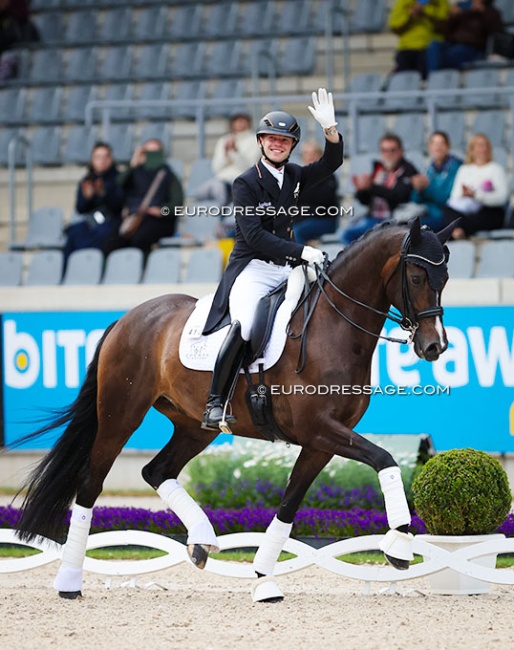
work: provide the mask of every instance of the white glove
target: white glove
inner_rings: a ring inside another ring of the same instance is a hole
[[[301,256],[302,259],[310,264],[316,264],[323,267],[324,259],[324,255],[322,251],[318,249],[308,246],[304,246]]]
[[[335,118],[335,111],[334,109],[332,93],[327,93],[326,88],[320,88],[317,96],[315,91],[312,94],[312,101],[315,107],[308,106],[309,111],[322,127],[324,130],[337,125]]]

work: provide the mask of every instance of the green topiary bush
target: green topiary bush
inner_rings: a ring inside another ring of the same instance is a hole
[[[504,520],[509,512],[512,499],[507,476],[499,462],[486,453],[472,449],[456,449],[440,453],[428,461],[414,480],[412,486],[414,505],[418,515],[422,518],[426,526],[428,533],[436,535],[474,535],[494,533]]]

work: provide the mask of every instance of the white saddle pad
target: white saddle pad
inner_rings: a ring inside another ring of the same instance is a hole
[[[180,362],[186,367],[193,370],[212,371],[220,348],[228,332],[229,325],[207,336],[201,335],[210,310],[214,294],[210,294],[198,300],[194,310],[186,322],[181,337],[179,349]],[[279,308],[273,326],[271,337],[265,349],[263,358],[255,361],[249,368],[251,373],[258,372],[259,363],[263,363],[264,371],[276,364],[282,354],[286,341],[286,329],[292,313],[300,298],[303,287],[303,272],[301,267],[296,267],[290,274],[285,299]]]

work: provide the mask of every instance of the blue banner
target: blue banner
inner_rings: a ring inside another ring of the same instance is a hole
[[[436,363],[431,363],[418,359],[410,346],[380,341],[376,350],[370,387],[359,387],[373,392],[369,409],[355,430],[364,433],[428,433],[438,451],[467,446],[491,452],[514,452],[514,307],[454,307],[445,309],[444,321],[449,341],[449,348]],[[52,409],[61,408],[74,400],[82,383],[87,365],[105,328],[123,312],[46,312],[42,313],[6,313],[2,315],[4,431],[6,445],[39,427]],[[141,426],[130,439],[126,448],[151,450],[163,448],[174,430],[168,419],[151,409]],[[55,435],[27,444],[25,448],[49,448]],[[406,335],[397,328],[388,327],[383,332],[402,339]],[[355,387],[340,387],[341,390],[355,390]]]

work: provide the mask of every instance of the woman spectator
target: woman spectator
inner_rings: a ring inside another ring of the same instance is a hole
[[[410,200],[421,205],[427,210],[421,218],[422,225],[428,225],[432,230],[437,231],[443,227],[444,223],[443,209],[450,196],[457,172],[462,163],[460,159],[450,153],[451,142],[447,133],[440,131],[434,131],[430,136],[428,142],[428,150],[431,159],[426,174],[416,174],[410,179],[414,190]]]
[[[75,250],[88,247],[93,247],[105,250],[110,240],[117,235],[120,223],[124,197],[123,192],[117,181],[119,173],[113,160],[111,147],[107,143],[99,142],[92,149],[90,162],[86,176],[79,182],[76,199],[76,216],[80,221],[71,224],[66,232],[67,238],[64,250],[65,259]]]
[[[507,200],[509,195],[507,177],[504,168],[493,160],[491,141],[483,134],[479,133],[472,136],[468,145],[465,163],[458,169],[448,204],[443,211],[447,223],[458,217],[462,217],[459,227],[454,230],[453,239],[462,239],[481,230],[491,230],[500,229],[503,225]]]

